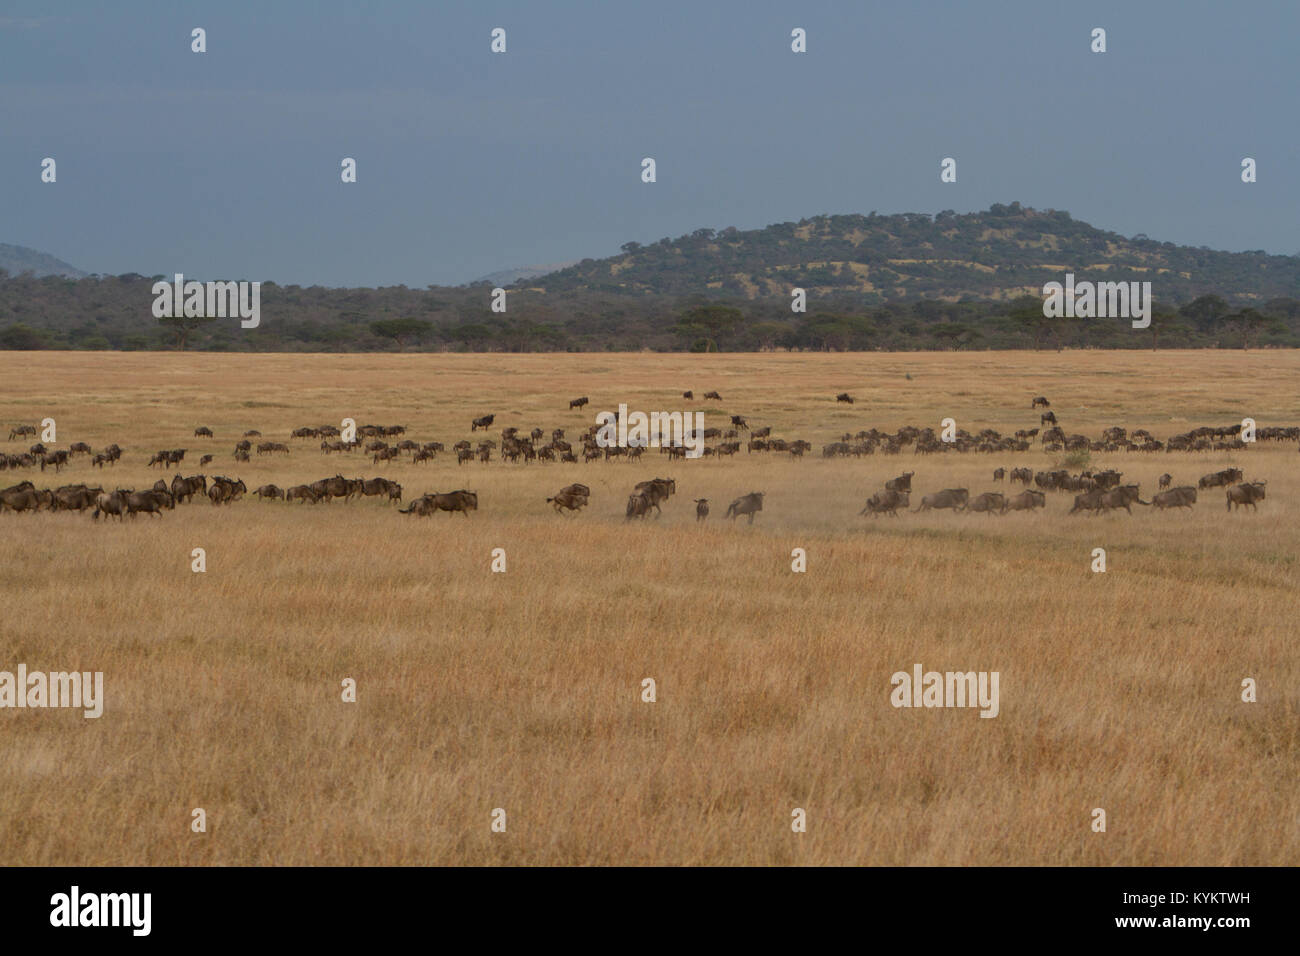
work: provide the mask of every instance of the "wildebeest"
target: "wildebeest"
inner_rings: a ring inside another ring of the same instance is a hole
[[[174,500],[168,491],[149,490],[141,492],[130,492],[125,495],[127,514],[134,518],[141,511],[160,517],[162,509],[170,509],[175,507]]]
[[[1265,481],[1255,481],[1248,483],[1243,483],[1226,489],[1226,509],[1232,512],[1234,505],[1239,508],[1244,505],[1249,505],[1252,510],[1257,510],[1257,502],[1265,499]]]
[[[1031,403],[1031,409],[1042,407],[1046,408],[1050,407],[1050,402],[1045,396],[1038,396],[1033,399]]]
[[[670,497],[676,490],[675,479],[668,479],[656,478],[649,481],[643,481],[634,486],[634,495],[643,495],[646,499],[649,507],[653,507],[658,518],[662,513],[660,503]]]
[[[589,500],[588,496],[563,490],[554,496],[546,499],[547,503],[551,503],[557,512],[562,514],[565,509],[574,513],[587,504]]]
[[[39,430],[36,426],[28,425],[18,425],[13,428],[9,434],[8,441],[20,440],[25,437],[38,434]]]
[[[914,472],[908,472],[889,480],[885,484],[885,489],[889,491],[904,492],[911,492],[911,482]]]
[[[290,487],[285,493],[285,501],[292,501],[297,500],[300,502],[310,501],[313,503],[317,503],[321,500],[321,496],[308,485],[304,484]]]
[[[694,396],[692,390],[687,390],[682,393],[682,398],[689,400],[693,400]]]
[[[1171,485],[1172,477],[1170,474],[1166,473],[1161,475],[1158,481],[1158,489],[1166,489]]]
[[[1040,426],[1048,424],[1057,425],[1057,419],[1052,411],[1048,411],[1040,416]]]
[[[408,508],[400,510],[400,513],[421,516],[431,515],[437,511],[446,511],[450,513],[459,511],[467,517],[469,511],[477,510],[477,494],[463,489],[448,493],[430,493],[413,500]]]
[[[1006,510],[1031,510],[1045,507],[1046,498],[1044,493],[1029,488],[1019,494],[1007,499]]]
[[[274,499],[286,500],[286,491],[273,484],[267,484],[257,488],[254,493],[263,500]]]
[[[569,409],[577,408],[581,408],[590,402],[588,396],[582,396],[581,398],[572,399],[569,403]]]
[[[1226,486],[1243,480],[1243,473],[1241,469],[1235,468],[1229,468],[1221,471],[1203,476],[1198,483],[1198,487],[1202,489],[1212,487]]]
[[[739,415],[731,415],[731,423],[737,428],[740,429],[748,430],[748,425],[744,417]]]
[[[208,454],[201,457],[199,463],[200,467],[201,467],[210,463],[214,460],[214,456],[212,454]]]
[[[1095,490],[1076,496],[1074,504],[1069,513],[1072,514],[1078,511],[1088,511],[1095,515],[1103,511],[1115,510],[1121,507],[1131,515],[1131,504],[1136,503],[1147,507],[1152,503],[1140,500],[1139,485],[1131,484],[1106,491]]]
[[[854,399],[846,392],[836,395],[836,401],[842,403],[854,404]]]
[[[203,437],[214,438],[214,433],[209,427],[201,426],[194,430],[194,437]]]
[[[968,503],[967,510],[978,513],[999,514],[1004,513],[1007,508],[1005,497],[1002,493],[994,492],[986,492],[977,496]]]
[[[212,505],[227,504],[239,499],[247,491],[247,487],[242,480],[234,480],[220,476],[215,476],[212,484],[207,493]]]
[[[749,519],[749,525],[753,523],[755,515],[763,510],[763,500],[765,493],[761,492],[751,492],[733,501],[728,508],[726,517],[733,519],[742,515],[747,515]]]
[[[1004,480],[1006,473],[1005,468],[998,468],[994,470],[993,477],[993,481],[1000,481]]]
[[[486,429],[492,425],[494,420],[494,414],[489,414],[472,420],[471,431],[476,431],[481,428]]]
[[[15,512],[34,511],[39,510],[42,506],[41,498],[31,481],[24,481],[16,485],[0,491],[0,513],[7,509]]]
[[[629,496],[625,514],[626,521],[636,517],[644,518],[652,506],[650,500],[645,492],[639,492]]]
[[[100,493],[96,499],[96,507],[91,519],[97,519],[102,513],[106,516],[117,515],[121,521],[128,512],[126,498],[129,493],[119,489],[111,493]]]
[[[969,498],[969,490],[962,488],[956,489],[946,489],[935,494],[923,496],[920,506],[916,511],[921,512],[932,509],[946,509],[963,510],[967,505]]]
[[[1021,482],[1027,485],[1033,480],[1033,473],[1032,469],[1025,467],[1011,469],[1010,478],[1010,483]]]
[[[1197,489],[1190,486],[1183,486],[1158,493],[1152,497],[1152,505],[1161,510],[1173,507],[1185,507],[1190,509],[1197,500]]]
[[[874,517],[883,514],[888,514],[897,518],[897,509],[901,507],[906,510],[910,504],[910,495],[906,492],[893,489],[888,489],[876,493],[868,499],[863,509],[859,514],[870,514]]]
[[[708,498],[695,499],[696,506],[697,522],[705,520],[709,513]]]
[[[709,391],[704,394],[703,398],[707,400],[711,399],[721,401],[722,399],[718,391]]]

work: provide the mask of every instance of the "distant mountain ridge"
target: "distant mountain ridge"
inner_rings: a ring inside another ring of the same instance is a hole
[[[1277,297],[1300,297],[1300,257],[1273,255],[1260,251],[1233,253],[1184,246],[1100,230],[1059,210],[1037,210],[1014,203],[971,214],[825,215],[748,231],[701,229],[674,240],[665,238],[653,244],[625,243],[619,256],[586,260],[532,282],[552,293],[585,291],[642,295],[712,294],[749,299],[790,297],[792,287],[805,288],[811,296],[830,296],[868,306],[906,300],[1008,300],[1025,294],[1040,295],[1045,282],[1062,281],[1066,272],[1098,281],[1151,281],[1155,297],[1180,303],[1210,292],[1236,302],[1264,301]]]
[[[571,260],[559,263],[526,266],[513,269],[498,270],[467,284],[474,285],[486,283],[495,286],[508,286],[519,281],[530,280],[576,265],[580,260]]]
[[[37,276],[57,275],[69,278],[84,278],[88,274],[49,254],[22,246],[0,243],[0,269],[4,269],[9,275],[17,275],[31,270]]]

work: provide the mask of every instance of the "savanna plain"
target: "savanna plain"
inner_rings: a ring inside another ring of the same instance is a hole
[[[200,500],[155,517],[92,520],[89,512],[0,513],[0,669],[103,671],[104,716],[87,720],[78,709],[0,709],[0,863],[47,865],[691,864],[1294,865],[1300,862],[1300,667],[1296,648],[1300,467],[1296,442],[1262,442],[1240,452],[1093,453],[1086,468],[1116,468],[1149,499],[1164,471],[1180,486],[1231,465],[1269,484],[1257,511],[1227,511],[1223,489],[1204,490],[1195,509],[1067,516],[1073,495],[1053,491],[1043,510],[999,515],[940,512],[861,517],[864,500],[895,475],[914,470],[912,498],[947,487],[997,491],[995,467],[1052,468],[1061,456],[1046,451],[821,458],[821,445],[870,427],[1035,428],[1032,397],[1047,396],[1066,433],[1145,428],[1162,440],[1200,425],[1300,425],[1300,354],[1291,351],[681,355],[375,355],[0,353],[0,440],[13,425],[56,419],[58,447],[122,445],[122,461],[100,472],[82,455],[61,472],[5,471],[0,481],[144,488],[176,473],[145,464],[157,449],[188,449],[179,470],[287,486],[333,476],[395,478],[408,501],[427,491],[475,490],[477,512],[410,517],[378,498],[315,505],[244,499],[222,507]],[[570,439],[620,402],[637,411],[704,410],[706,427],[727,427],[732,414],[814,447],[802,460],[767,452],[671,463],[652,450],[639,462],[458,464],[450,452],[424,464],[322,453],[318,441],[289,440],[292,428],[342,422],[400,425],[418,442],[470,439],[470,419],[493,412],[494,427],[565,428]],[[928,670],[1000,672],[1000,712],[891,707],[892,673]],[[660,518],[624,520],[632,485],[661,475],[677,482]],[[573,481],[592,487],[591,505],[574,516],[555,513],[545,499]],[[251,428],[292,451],[235,463],[233,444]],[[729,501],[753,490],[766,495],[754,524],[723,518]],[[206,550],[206,572],[191,571],[193,548]],[[191,831],[193,809],[205,809],[207,832]],[[793,809],[806,810],[807,832],[792,832]],[[695,498],[709,498],[712,515],[697,523]],[[1094,548],[1106,549],[1107,572],[1092,571]],[[806,550],[807,571],[792,572],[793,549]],[[1257,682],[1257,702],[1242,702],[1244,679]],[[505,549],[505,573],[491,571],[493,549]],[[490,829],[494,809],[506,811],[506,832]],[[1106,811],[1106,832],[1093,830],[1094,808]]]

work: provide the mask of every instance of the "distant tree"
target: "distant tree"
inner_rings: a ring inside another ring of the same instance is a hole
[[[705,351],[718,351],[718,340],[730,335],[743,320],[743,313],[737,308],[721,305],[704,305],[690,309],[679,321],[674,330],[678,335],[693,341],[703,338],[711,345]]]
[[[430,335],[433,331],[434,327],[432,323],[426,320],[410,317],[403,318],[380,320],[370,323],[370,331],[377,336],[392,339],[404,348]]]
[[[40,350],[47,347],[47,342],[43,333],[23,324],[16,324],[0,331],[0,348],[7,350]]]
[[[215,321],[215,317],[197,316],[164,317],[157,320],[159,324],[173,335],[175,348],[179,351],[184,351],[190,342],[194,332]]]

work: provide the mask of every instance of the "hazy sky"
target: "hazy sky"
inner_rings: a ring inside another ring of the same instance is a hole
[[[974,211],[998,202],[1062,209],[1103,229],[1226,250],[1300,251],[1296,36],[1300,31],[1300,2],[1221,2],[787,2],[698,0],[473,2],[61,2],[3,0],[0,4],[0,240],[49,252],[84,270],[330,285],[456,284],[502,268],[615,254],[626,241],[650,242],[705,226],[749,228],[825,213]],[[957,183],[940,183],[940,159],[957,159]],[[808,53],[790,52],[792,28],[807,29]],[[358,161],[358,183],[339,181],[344,156]],[[1090,53],[1092,28],[1106,28],[1108,52]],[[507,30],[507,53],[489,52],[492,28]],[[57,184],[40,182],[41,159],[57,160]],[[1258,183],[1241,183],[1241,159],[1258,162]],[[640,161],[655,157],[658,182],[641,183]],[[191,53],[190,30],[207,30],[207,53]]]

